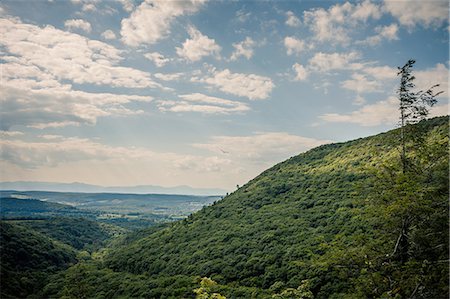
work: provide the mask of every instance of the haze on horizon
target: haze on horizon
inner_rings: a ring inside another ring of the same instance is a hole
[[[321,144],[358,138],[389,130],[398,124],[396,89],[398,85],[397,68],[413,57],[417,61],[414,71],[418,88],[427,88],[436,83],[443,92],[432,112],[433,116],[448,114],[449,22],[449,1],[276,1],[209,1],[205,0],[161,1],[122,0],[110,1],[93,0],[39,1],[29,2],[7,0],[0,2],[0,58],[1,62],[0,111],[0,181],[25,181],[74,182],[105,186],[161,185],[170,186],[186,185],[198,188],[219,188],[230,190],[245,183],[267,168],[292,156]]]

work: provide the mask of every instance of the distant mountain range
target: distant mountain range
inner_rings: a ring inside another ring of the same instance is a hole
[[[106,187],[81,183],[76,182],[72,183],[37,182],[19,181],[15,182],[0,182],[0,190],[32,191],[42,191],[65,192],[75,192],[98,193],[124,193],[147,194],[164,194],[187,195],[224,195],[227,191],[222,189],[208,188],[195,188],[188,186],[182,186],[166,187],[150,185],[129,186],[117,187]]]

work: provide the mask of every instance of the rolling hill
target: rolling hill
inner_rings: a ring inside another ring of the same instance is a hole
[[[289,159],[267,170],[222,200],[170,226],[111,251],[106,260],[106,266],[115,271],[164,277],[179,275],[211,277],[221,285],[232,287],[223,290],[227,296],[240,297],[232,288],[245,287],[268,291],[274,295],[296,289],[308,289],[318,298],[330,298],[407,297],[416,295],[431,298],[448,298],[448,117],[441,117],[422,122],[414,126],[422,131],[426,146],[431,152],[423,153],[423,148],[415,149],[411,146],[411,156],[427,165],[426,172],[415,175],[417,182],[409,183],[408,188],[417,188],[411,193],[424,194],[429,197],[428,206],[416,218],[422,220],[408,232],[414,245],[408,249],[408,261],[397,261],[396,252],[399,243],[395,226],[386,226],[396,220],[391,206],[381,201],[389,190],[380,185],[383,180],[378,174],[391,171],[399,159],[399,129],[374,136],[343,143],[324,145]],[[398,171],[391,175],[402,175]]]

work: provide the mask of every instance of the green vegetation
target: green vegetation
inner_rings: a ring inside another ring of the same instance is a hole
[[[448,117],[441,117],[418,124],[425,137],[428,150],[417,157],[430,167],[430,171],[396,184],[410,184],[414,179],[409,195],[423,189],[427,194],[425,200],[405,209],[404,213],[421,206],[414,214],[426,212],[410,233],[415,235],[408,252],[408,260],[403,263],[389,257],[396,245],[398,233],[390,224],[395,213],[390,205],[379,205],[382,180],[374,176],[386,166],[398,164],[400,129],[375,136],[344,143],[325,145],[276,165],[214,205],[205,208],[184,220],[111,252],[104,262],[113,270],[141,274],[169,276],[176,275],[198,275],[210,277],[220,284],[268,289],[283,285],[285,289],[297,289],[305,279],[309,281],[309,289],[317,298],[344,297],[404,297],[419,291],[422,297],[446,298],[448,294],[447,280],[448,274],[448,205],[448,193]],[[383,193],[389,202],[396,195]],[[423,252],[430,244],[436,249]],[[405,203],[391,203],[402,208]],[[220,293],[229,296],[225,291]]]
[[[76,208],[70,206],[52,202],[46,202],[35,199],[12,198],[7,195],[3,194],[5,192],[1,192],[0,203],[0,216],[3,218],[22,218],[51,217],[56,215],[67,216],[84,216],[85,212],[77,210]]]
[[[448,150],[448,117],[440,117],[407,126],[408,139],[401,139],[401,129],[344,143],[324,145],[289,159],[269,169],[223,199],[178,222],[164,223],[126,234],[117,227],[89,220],[73,219],[10,220],[1,222],[2,266],[2,298],[32,297],[43,298],[342,298],[448,298],[449,253]],[[402,157],[402,145],[407,149]]]
[[[0,223],[0,242],[1,264],[0,270],[1,292],[0,298],[25,298],[37,293],[48,281],[47,279],[49,275],[66,268],[76,262],[76,253],[73,249],[66,245],[55,241],[42,234],[23,226],[2,221]]]
[[[118,234],[125,231],[123,230],[119,230],[112,226],[86,219],[80,218],[52,218],[48,219],[25,220],[15,221],[9,221],[20,224],[45,235],[53,239],[69,245],[78,250],[87,250],[91,252],[104,246],[106,240],[110,238],[114,233]]]

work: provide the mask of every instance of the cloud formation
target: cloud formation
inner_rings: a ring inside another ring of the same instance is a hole
[[[104,39],[108,40],[112,40],[116,39],[116,37],[115,33],[111,30],[108,30],[104,31],[101,35]]]
[[[380,6],[368,0],[356,4],[352,4],[348,2],[341,4],[332,5],[329,9],[320,8],[307,11],[304,12],[304,17],[305,23],[314,34],[314,39],[320,42],[329,42],[337,44],[346,44],[351,40],[350,35],[352,28],[357,28],[357,25],[365,22],[370,19],[378,19],[382,16],[382,12]]]
[[[301,64],[295,63],[292,67],[292,68],[296,74],[294,80],[299,81],[307,80],[305,79],[307,78],[309,73],[307,69],[303,66]]]
[[[448,1],[432,1],[414,0],[406,1],[388,0],[384,0],[384,9],[393,16],[396,17],[401,24],[410,28],[420,25],[427,27],[433,27],[441,25],[448,20],[449,12],[449,8]]]
[[[293,55],[293,54],[297,55],[301,53],[304,50],[305,46],[305,42],[294,37],[289,36],[284,38],[284,45],[287,51],[287,55]]]
[[[178,17],[184,15],[192,14],[198,11],[202,5],[207,1],[205,0],[168,1],[159,1],[145,0],[131,13],[130,17],[122,20],[121,25],[121,32],[122,40],[126,45],[133,46],[138,46],[142,44],[153,44],[167,36],[170,32],[170,28],[173,21]]]
[[[192,81],[205,83],[218,88],[223,92],[239,96],[246,97],[251,100],[265,99],[268,98],[275,85],[270,78],[253,74],[233,73],[227,69],[220,71],[213,69],[210,75],[202,78],[195,77],[191,79]]]
[[[254,40],[249,37],[245,37],[247,38],[243,41],[239,43],[233,43],[233,45],[234,49],[235,49],[230,58],[231,61],[236,60],[240,57],[242,56],[246,58],[246,59],[250,59],[253,55],[254,50],[253,49],[253,48],[256,44]]]
[[[48,26],[41,28],[37,26],[23,23],[16,19],[0,19],[0,43],[11,56],[3,56],[4,61],[15,63],[17,69],[9,68],[6,76],[10,75],[16,79],[24,69],[33,68],[43,76],[49,76],[56,80],[68,80],[78,84],[91,83],[91,84],[133,88],[151,88],[162,87],[151,79],[150,74],[133,68],[120,66],[118,64],[123,59],[121,51],[110,45],[96,40],[91,40],[77,34],[67,32]]]
[[[208,96],[203,94],[197,93],[187,94],[179,95],[180,101],[159,101],[158,104],[160,111],[181,112],[197,112],[205,114],[222,114],[241,113],[250,110],[247,104],[236,101],[233,101],[216,97]]]
[[[191,39],[186,39],[181,48],[176,46],[177,55],[184,59],[188,61],[193,62],[201,60],[204,56],[214,56],[220,58],[221,47],[216,44],[215,40],[208,37],[204,35],[198,30],[194,27],[188,27],[188,33]]]
[[[360,55],[356,52],[342,53],[328,53],[318,52],[309,60],[309,66],[312,70],[320,72],[327,72],[337,70],[354,70],[362,68],[362,64],[354,61],[359,59]]]
[[[80,19],[73,19],[65,21],[64,26],[68,29],[70,30],[79,29],[88,33],[90,33],[92,29],[90,23],[84,20]]]
[[[90,93],[82,91],[72,90],[70,86],[58,85],[53,86],[42,89],[32,87],[37,83],[32,80],[10,80],[5,81],[0,91],[1,105],[4,109],[0,110],[1,130],[8,130],[15,125],[22,125],[41,129],[51,127],[60,127],[70,125],[80,125],[84,124],[91,125],[95,124],[99,117],[112,116],[125,116],[145,113],[143,110],[127,108],[127,105],[132,102],[149,102],[153,98],[148,96],[124,95],[108,93]],[[28,84],[28,88],[22,84]]]
[[[291,11],[287,11],[286,14],[287,19],[285,23],[287,25],[291,27],[299,27],[301,23],[298,17]]]
[[[358,43],[364,44],[367,44],[371,46],[374,46],[379,44],[384,40],[390,40],[390,41],[399,39],[397,34],[399,29],[397,24],[393,24],[385,26],[377,26],[375,29],[376,35],[371,36],[364,40]]]

